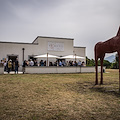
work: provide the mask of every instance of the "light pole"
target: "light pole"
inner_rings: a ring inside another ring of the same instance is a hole
[[[24,61],[24,52],[25,48],[22,48],[23,52],[23,63]]]

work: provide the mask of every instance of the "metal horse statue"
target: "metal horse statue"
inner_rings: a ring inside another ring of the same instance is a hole
[[[98,85],[98,60],[100,57],[101,65],[101,77],[100,84],[103,84],[103,62],[105,54],[105,53],[109,53],[118,52],[119,60],[119,86],[120,84],[120,26],[116,36],[104,42],[99,42],[96,44],[94,49],[95,53],[95,61],[96,75],[95,85]]]

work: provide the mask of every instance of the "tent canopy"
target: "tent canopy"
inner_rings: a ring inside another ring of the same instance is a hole
[[[83,57],[75,55],[69,55],[61,57],[55,55],[47,54],[49,53],[41,55],[34,56],[34,58],[48,58],[46,57],[51,58],[57,58],[68,59],[66,58],[71,59],[85,59],[85,57]]]
[[[46,57],[51,58],[60,58],[57,56],[48,54],[44,54],[42,55],[38,55],[33,58],[48,58]]]
[[[73,59],[85,59],[85,57],[78,56],[74,55],[66,55],[68,56],[64,56],[60,58],[65,58],[68,59],[66,58]]]
[[[48,54],[38,55],[33,58],[47,58],[47,67],[48,65],[48,58],[60,58],[58,56],[52,55],[51,55],[47,53]]]

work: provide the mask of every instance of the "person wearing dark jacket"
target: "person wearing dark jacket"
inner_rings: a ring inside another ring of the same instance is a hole
[[[16,71],[18,75],[18,71],[19,63],[18,58],[16,58],[14,65],[15,63],[15,73],[16,75]]]
[[[23,75],[25,72],[25,68],[27,64],[26,60],[24,60],[23,64],[22,68],[23,66]]]

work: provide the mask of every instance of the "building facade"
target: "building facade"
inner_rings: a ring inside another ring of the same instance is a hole
[[[27,43],[11,42],[0,42],[0,60],[7,60],[12,59],[14,61],[17,57],[21,66],[23,62],[23,60],[33,59],[35,57],[33,56],[39,55],[46,54],[46,53],[58,56],[74,55],[75,53],[78,56],[84,57],[84,59],[80,60],[86,62],[86,47],[77,47],[73,46],[74,39],[69,38],[65,38],[49,37],[38,36],[32,43]],[[57,59],[55,58],[50,58],[49,61],[54,61]],[[40,59],[45,60],[47,59],[45,58],[38,58],[38,62]]]

